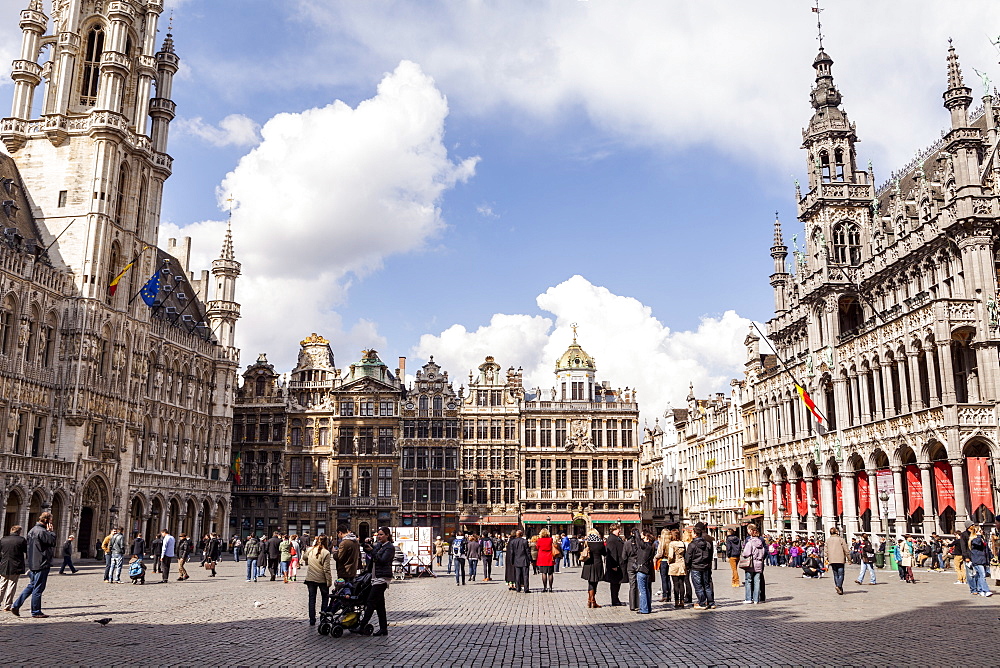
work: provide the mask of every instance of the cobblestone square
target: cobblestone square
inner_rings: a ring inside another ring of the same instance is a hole
[[[818,665],[950,665],[959,654],[964,665],[997,664],[986,640],[998,617],[997,600],[971,596],[965,586],[954,585],[954,573],[918,572],[915,586],[900,582],[895,572],[880,572],[878,586],[858,586],[853,582],[854,568],[849,571],[844,597],[834,594],[832,579],[804,580],[793,569],[771,568],[767,572],[769,602],[761,606],[742,605],[742,589],[732,588],[728,568],[715,570],[717,610],[669,610],[659,600],[659,583],[654,584],[654,614],[642,617],[623,607],[587,610],[585,586],[576,567],[556,575],[556,593],[513,594],[500,582],[474,582],[458,588],[452,577],[424,578],[392,584],[387,595],[390,625],[388,638],[320,636],[306,621],[306,587],[301,583],[245,582],[245,564],[221,563],[217,579],[194,567],[189,581],[151,584],[159,576],[150,571],[146,586],[101,583],[102,565],[86,561],[78,575],[61,576],[54,570],[43,600],[49,620],[30,619],[27,604],[20,619],[6,612],[0,619],[0,642],[4,665],[152,665],[207,666],[226,665],[503,666]],[[607,585],[601,585],[598,603],[608,603]],[[104,628],[93,621],[105,617],[114,620]]]

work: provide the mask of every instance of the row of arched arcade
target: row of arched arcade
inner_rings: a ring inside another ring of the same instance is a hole
[[[52,513],[59,546],[71,535],[75,535],[75,551],[83,557],[98,557],[101,543],[113,525],[121,525],[131,537],[137,530],[149,542],[165,527],[175,536],[182,532],[190,536],[199,536],[214,531],[224,536],[228,533],[228,499],[221,497],[157,493],[151,494],[135,493],[125,509],[114,505],[110,486],[104,475],[97,474],[90,477],[82,487],[82,493],[74,494],[62,483],[53,487],[39,486],[31,489],[19,484],[4,490],[0,495],[3,504],[2,535],[8,534],[13,526],[21,525],[26,533],[44,510]]]
[[[979,436],[968,441],[957,455],[951,456],[940,441],[930,441],[917,452],[907,444],[891,449],[876,448],[866,455],[859,452],[846,453],[841,461],[832,455],[818,465],[814,459],[792,462],[770,462],[762,471],[765,505],[764,528],[767,533],[801,537],[828,533],[829,527],[838,526],[850,537],[862,532],[882,536],[949,534],[961,529],[966,521],[990,524],[994,522],[997,490],[994,462],[997,455],[996,444]]]

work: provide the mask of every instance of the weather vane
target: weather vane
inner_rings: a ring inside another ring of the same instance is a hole
[[[819,0],[815,0],[815,6],[811,8],[813,12],[817,14],[817,27],[819,46],[822,51],[823,46],[822,42],[823,38],[821,22],[821,18],[820,13],[825,10],[820,9]]]

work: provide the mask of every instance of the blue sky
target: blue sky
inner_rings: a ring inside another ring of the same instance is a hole
[[[505,366],[523,366],[530,385],[549,386],[553,362],[570,341],[570,323],[580,322],[580,343],[598,359],[599,375],[616,386],[639,387],[643,412],[649,419],[683,398],[691,381],[700,396],[724,390],[741,371],[749,317],[762,322],[772,313],[770,245],[774,212],[779,211],[789,240],[796,231],[792,180],[805,172],[799,131],[808,121],[817,17],[805,0],[750,3],[578,0],[506,2],[341,2],[334,0],[166,0],[175,15],[175,43],[183,65],[173,87],[178,109],[169,148],[176,164],[163,201],[164,236],[193,235],[197,269],[218,253],[225,215],[219,207],[229,192],[238,200],[232,227],[244,274],[238,289],[244,316],[238,333],[245,363],[265,351],[282,371],[292,367],[300,339],[315,330],[331,339],[339,365],[355,362],[364,347],[375,346],[391,367],[404,354],[411,372],[431,355],[459,380],[488,353]],[[947,37],[954,37],[969,84],[982,95],[974,68],[1000,76],[988,2],[962,2],[960,14],[932,1],[873,4],[846,0],[823,11],[824,31],[846,110],[859,127],[859,164],[873,160],[878,182],[937,137],[948,120],[942,105]],[[9,62],[19,42],[16,13],[24,2],[0,5],[0,62]],[[9,104],[11,86],[3,84],[0,105]]]

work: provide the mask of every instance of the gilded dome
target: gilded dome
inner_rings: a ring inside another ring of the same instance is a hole
[[[592,371],[596,371],[596,367],[595,360],[580,347],[575,338],[573,342],[568,348],[558,361],[556,367],[556,372],[568,370],[580,369]]]

